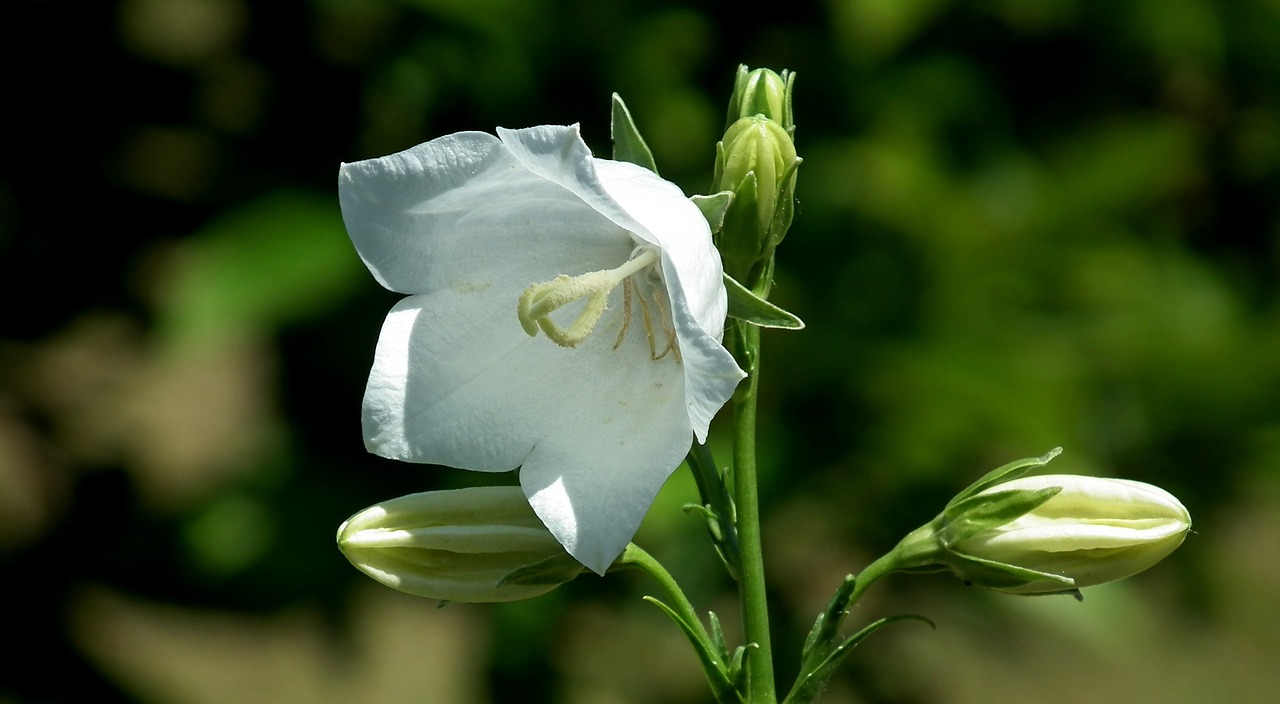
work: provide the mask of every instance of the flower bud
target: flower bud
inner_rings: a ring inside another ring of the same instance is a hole
[[[780,124],[762,115],[741,117],[729,127],[717,149],[714,191],[733,191],[734,197],[725,216],[723,227],[717,237],[717,244],[727,271],[736,279],[745,283],[747,274],[756,263],[767,260],[790,226],[793,217],[796,170],[800,163],[791,137]]]
[[[790,134],[794,131],[791,100],[795,74],[785,70],[780,74],[768,69],[762,68],[748,70],[745,65],[740,64],[729,106],[727,125],[731,125],[741,118],[759,115],[778,123]]]
[[[344,556],[358,569],[384,585],[411,594],[448,601],[467,602],[513,601],[541,595],[576,577],[584,567],[570,557],[534,513],[520,487],[477,487],[412,494],[371,506],[349,518],[338,528],[337,543]]]
[[[951,570],[967,582],[1014,594],[1072,593],[1081,588],[1123,579],[1148,569],[1179,547],[1192,525],[1188,511],[1174,496],[1156,486],[1129,480],[1067,475],[1046,475],[1019,478],[997,484],[950,504],[934,521],[913,533],[896,549],[910,568],[937,566]]]
[[[1008,523],[965,536],[948,546],[957,555],[993,563],[1007,564],[1071,579],[1075,589],[1121,580],[1150,568],[1180,546],[1191,526],[1189,511],[1172,494],[1156,486],[1130,480],[1069,475],[1044,475],[1015,479],[980,492],[977,497],[994,497],[1011,492],[1036,492],[1061,488],[1040,505]],[[1002,589],[1014,593],[1057,591],[1056,580],[1025,583]]]

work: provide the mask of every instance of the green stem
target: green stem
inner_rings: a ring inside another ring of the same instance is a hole
[[[850,607],[856,603],[864,591],[881,578],[899,569],[901,565],[897,556],[892,552],[878,558],[862,570],[857,576],[857,581],[850,598]]]
[[[756,461],[756,413],[759,345],[759,327],[743,323],[734,339],[742,346],[734,353],[748,374],[736,393],[733,414],[734,487],[741,566],[740,593],[742,602],[744,629],[749,649],[747,653],[748,691],[751,704],[774,704],[777,700],[774,679],[760,523]]]

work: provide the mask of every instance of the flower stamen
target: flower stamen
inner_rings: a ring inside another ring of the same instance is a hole
[[[656,352],[654,336],[648,304],[644,297],[641,295],[639,300],[642,320],[646,335],[651,359],[656,359]]]
[[[659,310],[664,330],[667,340],[666,345],[660,354],[651,357],[655,361],[659,360],[666,356],[669,352],[672,353],[677,363],[682,363],[679,347],[676,343],[677,338],[675,329],[671,317],[662,302],[661,295],[654,295],[654,301]],[[650,337],[652,343],[652,335]]]
[[[611,291],[621,283],[630,283],[628,278],[658,261],[658,253],[656,249],[642,248],[632,258],[615,269],[595,271],[572,277],[562,274],[550,281],[531,285],[522,294],[518,303],[518,315],[522,328],[529,335],[534,337],[540,329],[555,343],[564,347],[575,347],[591,334],[608,306],[608,297]],[[565,330],[549,318],[551,313],[568,304],[586,298],[585,307]],[[619,344],[629,322],[629,312],[624,314],[624,326],[615,347]],[[624,298],[628,296],[628,290],[624,284]]]
[[[662,292],[655,290],[652,296],[653,303],[658,309],[658,314],[663,326],[663,331],[666,337],[666,345],[660,352],[657,348],[654,327],[648,301],[642,293],[638,297],[642,320],[648,344],[651,360],[657,361],[663,358],[670,352],[674,352],[674,357],[678,364],[682,361],[676,341],[676,335],[674,326],[662,301]]]
[[[627,279],[623,284],[623,321],[613,346],[613,350],[617,350],[624,340],[631,321],[632,291],[635,285],[631,279]]]

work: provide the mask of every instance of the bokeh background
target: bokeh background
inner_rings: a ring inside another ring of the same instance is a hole
[[[359,403],[379,325],[397,296],[377,287],[345,238],[335,193],[337,164],[386,154],[455,130],[579,122],[592,148],[607,156],[610,93],[624,95],[666,175],[690,193],[705,191],[737,64],[797,70],[798,216],[779,254],[775,299],[807,320],[805,332],[766,334],[762,410],[763,496],[779,678],[789,681],[801,637],[843,574],[863,566],[984,470],[1063,445],[1052,469],[1150,480],[1179,494],[1196,518],[1195,532],[1172,558],[1134,580],[1089,590],[1086,599],[1007,597],[964,587],[946,575],[891,577],[869,593],[849,625],[904,611],[928,615],[939,629],[902,623],[859,646],[833,684],[827,701],[908,704],[1131,702],[1273,702],[1280,685],[1280,7],[1276,0],[796,0],[749,12],[742,3],[617,0],[133,0],[65,3],[11,0],[0,10],[7,102],[0,173],[0,635],[0,703],[137,702],[160,704],[383,702],[627,704],[708,701],[688,646],[660,612],[639,600],[650,588],[639,575],[588,576],[530,603],[443,607],[381,588],[349,567],[332,544],[335,527],[352,512],[386,497],[477,481],[469,472],[380,461],[363,451]],[[667,486],[637,538],[678,576],[701,609],[715,608],[736,633],[733,593],[695,519],[679,511],[696,493],[683,470]]]

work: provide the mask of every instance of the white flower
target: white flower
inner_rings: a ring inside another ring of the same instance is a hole
[[[592,158],[576,126],[544,126],[527,129],[452,134],[387,157],[343,165],[338,180],[345,225],[362,259],[382,286],[411,295],[394,306],[384,323],[365,395],[362,424],[367,448],[385,457],[496,473],[520,467],[520,483],[535,512],[572,556],[602,574],[630,540],[661,485],[682,460],[694,436],[704,441],[710,421],[744,375],[720,343],[727,307],[721,264],[704,217],[676,186],[633,164]]]

